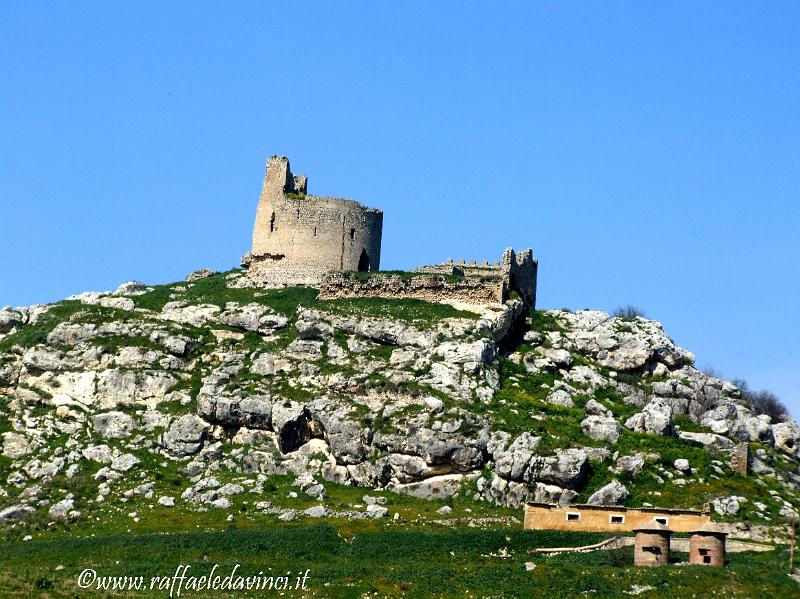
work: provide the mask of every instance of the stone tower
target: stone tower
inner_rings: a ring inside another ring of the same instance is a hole
[[[319,285],[324,274],[331,271],[375,271],[379,270],[383,215],[382,211],[366,207],[352,200],[323,196],[307,195],[307,176],[292,174],[288,157],[274,156],[267,160],[266,174],[256,214],[251,251],[241,260],[253,280],[264,285]]]

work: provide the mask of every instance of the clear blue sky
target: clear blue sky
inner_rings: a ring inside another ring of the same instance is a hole
[[[348,196],[385,211],[382,267],[399,269],[452,258],[497,259],[505,246],[532,247],[540,262],[540,306],[609,309],[631,302],[664,323],[670,336],[698,355],[698,363],[776,391],[800,416],[800,208],[800,2],[375,3],[203,2],[17,2],[0,3],[0,304],[22,305],[57,300],[80,290],[107,289],[132,278],[154,283],[176,280],[197,267],[231,268],[247,250],[266,157],[278,153],[289,155],[295,171],[309,174],[309,192]]]

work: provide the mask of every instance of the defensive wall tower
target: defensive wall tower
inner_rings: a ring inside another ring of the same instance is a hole
[[[383,215],[382,211],[366,207],[353,200],[307,194],[307,176],[292,174],[288,157],[274,156],[267,160],[266,173],[256,214],[251,251],[242,258],[242,265],[248,268],[249,276],[258,283],[269,285],[319,285],[324,274],[333,271],[379,271]]]

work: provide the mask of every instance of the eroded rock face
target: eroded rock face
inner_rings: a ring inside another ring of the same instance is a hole
[[[94,429],[103,437],[108,438],[118,439],[130,436],[135,427],[135,423],[132,417],[126,413],[114,411],[94,415],[93,420]]]

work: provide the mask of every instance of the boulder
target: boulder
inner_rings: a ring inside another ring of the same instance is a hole
[[[0,524],[5,524],[25,519],[35,514],[35,508],[25,505],[14,505],[0,511]]]
[[[690,472],[690,464],[687,459],[679,458],[674,461],[674,468],[677,470],[685,473]]]
[[[30,449],[30,442],[27,436],[14,432],[6,432],[2,434],[3,440],[3,455],[9,458],[14,459],[20,458],[28,453]]]
[[[526,481],[537,481],[557,485],[564,488],[575,489],[579,488],[588,475],[589,468],[587,453],[580,449],[570,448],[556,450],[555,456],[541,457],[537,456],[532,459],[531,464],[525,477]]]
[[[615,471],[619,474],[624,474],[631,478],[638,476],[643,471],[645,463],[644,458],[641,454],[635,454],[620,456],[616,461],[616,466]]]
[[[487,446],[495,462],[495,472],[506,479],[522,481],[531,459],[535,454],[536,447],[540,441],[540,437],[534,437],[525,431],[503,450],[503,442],[498,440],[497,432]],[[502,433],[508,439],[507,433]]]
[[[74,500],[70,498],[62,500],[52,505],[48,511],[48,513],[52,518],[59,519],[67,519],[74,508]]]
[[[591,415],[608,417],[612,416],[612,411],[597,401],[593,399],[589,399],[584,406],[584,410],[587,414]]]
[[[117,295],[138,296],[146,293],[151,289],[146,285],[140,281],[132,280],[120,284],[114,292],[113,295]]]
[[[556,405],[564,407],[574,407],[574,402],[570,394],[566,391],[562,389],[558,389],[550,393],[546,399],[547,402]]]
[[[492,340],[482,339],[477,341],[465,343],[455,342],[448,341],[436,346],[433,351],[434,355],[441,357],[445,362],[453,364],[463,364],[468,363],[489,364],[496,358],[497,348]]]
[[[452,496],[459,491],[464,480],[464,475],[460,474],[448,474],[440,476],[434,476],[421,481],[407,484],[398,484],[389,486],[391,490],[401,493],[424,499],[441,499]]]
[[[697,443],[713,449],[729,449],[734,446],[734,442],[720,434],[697,432],[682,431],[677,434],[680,439]]]
[[[22,310],[17,310],[9,307],[0,308],[0,334],[7,333],[18,326],[24,324],[26,319],[25,315]]]
[[[203,268],[194,271],[185,276],[185,281],[192,282],[208,278],[218,273],[212,269]]]
[[[740,497],[733,495],[735,496],[722,497],[711,500],[711,506],[718,515],[736,515],[739,511],[742,503],[746,501],[744,497]]]
[[[606,441],[613,444],[617,442],[622,433],[622,426],[612,417],[594,415],[590,415],[581,422],[581,428],[584,434],[593,439]]]
[[[654,397],[647,403],[642,411],[630,417],[625,423],[625,427],[636,432],[667,436],[674,434],[674,425],[671,406],[663,399]]]
[[[368,517],[376,519],[386,517],[388,514],[388,509],[382,506],[374,504],[369,504],[365,510],[368,516]]]
[[[628,497],[629,493],[625,486],[617,480],[613,480],[593,493],[587,500],[587,504],[592,505],[618,505]]]
[[[176,456],[184,456],[194,454],[200,451],[207,436],[208,424],[195,414],[188,414],[178,418],[173,422],[168,430],[162,436],[162,444],[169,453]]]
[[[774,444],[775,448],[791,456],[797,456],[800,448],[800,427],[793,421],[788,421],[772,425],[771,430],[774,440]]]

